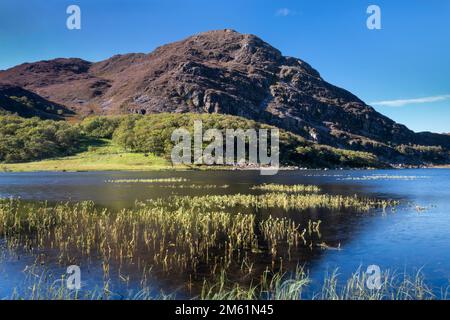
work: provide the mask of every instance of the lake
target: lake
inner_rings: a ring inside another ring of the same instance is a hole
[[[321,221],[320,234],[316,236],[315,243],[323,243],[327,246],[299,246],[287,253],[280,249],[280,255],[283,259],[282,269],[287,272],[295,270],[296,266],[301,265],[308,271],[312,283],[307,295],[311,295],[320,290],[325,275],[337,270],[340,278],[346,279],[359,269],[365,271],[369,265],[376,265],[383,271],[414,274],[421,270],[426,281],[438,294],[450,284],[450,169],[410,169],[406,170],[314,170],[282,171],[274,176],[261,176],[258,171],[100,172],[76,172],[0,173],[0,198],[19,198],[26,202],[48,201],[50,205],[61,201],[78,202],[90,199],[97,207],[115,210],[134,207],[137,201],[145,202],[151,199],[162,199],[169,202],[176,196],[251,194],[257,195],[262,192],[251,188],[264,183],[317,185],[323,194],[353,196],[400,201],[395,211],[378,209],[363,213],[356,210],[328,210],[324,208],[308,209],[301,212],[297,210],[263,209],[256,212],[257,216],[287,217],[301,226],[307,226],[309,221]],[[4,238],[0,243],[2,254],[0,261],[0,298],[9,297],[26,286],[30,278],[29,265],[39,266],[30,275],[37,277],[39,272],[51,272],[57,275],[65,274],[66,264],[58,264],[58,250],[54,248],[34,250],[9,250]],[[148,283],[150,290],[155,296],[162,290],[181,298],[197,296],[199,285],[208,275],[201,272],[193,279],[188,271],[164,272],[155,266]],[[108,287],[117,299],[140,291],[142,269],[139,264],[149,258],[143,254],[140,258],[125,265],[111,263]],[[104,287],[104,272],[101,261],[93,257],[73,255],[73,264],[81,266],[83,290]],[[267,251],[249,255],[256,271],[262,271],[273,264],[273,258]],[[132,183],[133,179],[171,179],[183,179],[174,183]]]

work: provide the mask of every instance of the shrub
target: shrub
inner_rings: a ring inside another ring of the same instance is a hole
[[[46,120],[44,121],[37,118],[26,119],[15,116],[0,116],[0,162],[22,162],[66,155],[74,152],[79,146],[82,136],[76,127],[65,122],[61,121]]]
[[[120,117],[93,116],[95,117],[89,117],[83,120],[81,124],[81,128],[86,135],[93,138],[102,138],[111,139],[114,132],[120,124]]]

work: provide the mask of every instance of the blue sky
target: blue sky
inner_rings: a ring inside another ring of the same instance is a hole
[[[92,61],[102,60],[118,53],[137,52],[150,52],[156,47],[206,30],[231,28],[241,32],[255,34],[279,49],[286,55],[298,57],[306,61],[318,70],[327,81],[349,90],[384,114],[416,131],[450,132],[450,0],[417,0],[373,1],[357,0],[334,1],[276,0],[121,0],[0,0],[0,69],[5,69],[20,63],[60,57],[79,57]],[[67,30],[66,25],[66,9],[71,3],[81,7],[82,30]],[[366,27],[367,7],[373,3],[381,8],[382,30],[370,30]]]

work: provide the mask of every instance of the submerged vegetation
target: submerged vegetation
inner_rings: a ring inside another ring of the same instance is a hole
[[[300,212],[307,209],[320,208],[338,212],[342,209],[351,208],[357,212],[390,208],[394,208],[398,203],[394,201],[321,194],[316,186],[259,185],[258,190],[277,191],[256,195],[235,194],[231,195],[174,196],[138,202],[132,208],[116,210],[98,207],[92,202],[62,203],[31,203],[15,199],[0,200],[0,237],[4,239],[8,252],[24,252],[37,256],[37,264],[45,264],[46,257],[40,254],[44,249],[57,253],[56,261],[62,266],[93,259],[101,262],[105,287],[93,292],[83,291],[75,295],[61,286],[37,284],[32,292],[17,292],[12,298],[29,298],[92,299],[125,298],[111,295],[109,281],[118,268],[120,281],[129,281],[122,269],[137,268],[142,291],[126,298],[168,298],[164,294],[157,296],[148,289],[148,283],[155,272],[165,275],[185,275],[185,289],[191,297],[203,299],[227,298],[234,299],[300,299],[302,290],[309,284],[308,274],[298,267],[297,273],[285,273],[285,263],[300,263],[294,257],[296,252],[302,248],[306,250],[333,248],[322,240],[321,230],[323,221],[310,219],[302,224],[291,218],[257,214],[262,209],[296,210]],[[330,280],[325,294],[315,298],[370,297],[367,293],[348,293],[347,297],[331,286],[335,283]],[[146,182],[175,187],[186,180],[179,178],[162,179],[120,180],[126,183]],[[254,263],[260,257],[268,259],[265,271]]]

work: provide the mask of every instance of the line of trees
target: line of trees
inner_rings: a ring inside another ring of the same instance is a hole
[[[0,162],[23,162],[66,155],[74,153],[79,147],[83,138],[83,134],[74,126],[64,121],[42,120],[35,118],[28,119],[15,116],[0,116]]]
[[[256,129],[264,128],[269,129],[273,127],[250,120],[234,116],[215,114],[175,114],[163,113],[150,115],[101,116],[89,117],[76,124],[71,124],[63,121],[41,120],[37,118],[27,119],[14,116],[0,116],[0,162],[22,162],[69,155],[75,153],[92,144],[97,143],[101,139],[111,139],[118,145],[129,152],[146,153],[152,153],[169,159],[173,145],[171,138],[172,133],[175,129],[182,128],[192,131],[196,120],[201,120],[205,131],[211,128],[222,130],[231,129]],[[280,129],[280,160],[282,164],[312,167],[378,167],[380,163],[375,155],[369,153],[338,149],[327,146],[315,144],[299,136]]]

